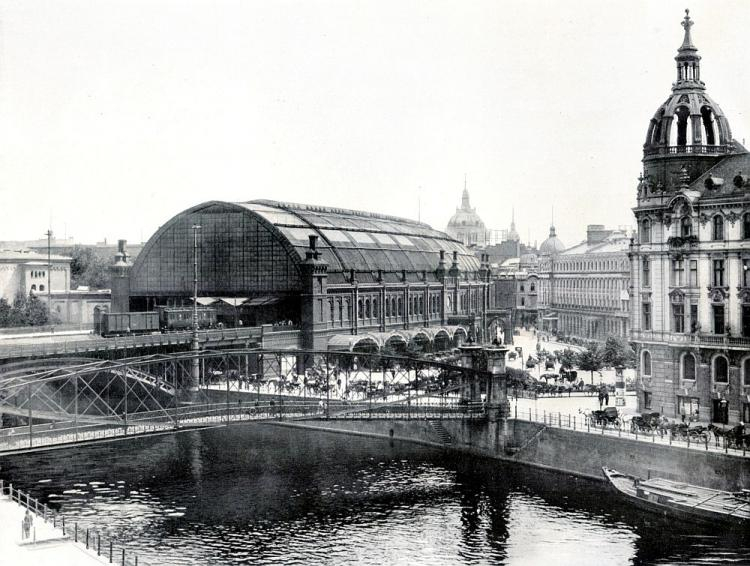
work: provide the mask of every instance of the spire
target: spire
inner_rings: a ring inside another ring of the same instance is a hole
[[[684,39],[679,51],[690,50],[697,50],[697,48],[693,45],[691,35],[690,29],[695,23],[690,19],[689,14],[689,9],[685,9],[685,16],[681,24],[685,31]]]
[[[465,173],[464,187],[462,197],[462,202],[461,209],[466,210],[471,210],[470,204],[469,195],[467,187],[467,179]]]
[[[681,24],[684,29],[684,38],[682,44],[678,49],[678,53],[675,59],[677,63],[677,81],[673,86],[673,91],[682,88],[696,88],[705,89],[704,84],[700,79],[700,61],[701,57],[697,54],[697,49],[692,41],[691,33],[691,29],[694,23],[689,16],[689,10],[686,9],[684,18]]]

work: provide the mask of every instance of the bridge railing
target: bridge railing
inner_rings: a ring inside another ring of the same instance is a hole
[[[110,563],[125,566],[139,566],[139,558],[136,553],[127,549],[124,543],[94,527],[87,527],[85,522],[80,522],[73,518],[62,515],[46,504],[41,503],[37,498],[31,497],[29,493],[16,488],[10,483],[6,484],[0,478],[0,497],[8,496],[11,501],[28,510],[35,515],[37,521],[41,520],[45,524],[59,530],[61,535],[69,538],[76,544],[84,546],[89,552],[105,559]],[[36,528],[32,526],[32,531],[29,536],[36,542]],[[20,524],[18,533],[23,530]],[[146,562],[141,561],[140,564],[145,566]]]

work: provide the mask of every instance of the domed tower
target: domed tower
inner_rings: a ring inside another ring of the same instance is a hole
[[[469,193],[465,184],[462,196],[462,203],[460,208],[457,208],[455,213],[449,221],[447,226],[446,231],[450,236],[468,246],[484,246],[486,243],[486,229],[484,223],[476,212],[476,210],[470,206]]]
[[[565,251],[565,246],[561,240],[556,235],[556,230],[554,225],[551,224],[549,236],[541,245],[539,249],[539,255],[553,256]]]
[[[726,155],[742,149],[733,141],[729,124],[721,109],[706,93],[705,83],[701,79],[700,58],[691,36],[692,21],[687,10],[682,25],[684,29],[684,38],[676,57],[677,77],[672,86],[672,94],[657,110],[650,122],[644,146],[644,173],[639,186],[638,199],[659,198],[665,192],[674,191],[683,181],[678,178],[684,166],[692,182]]]

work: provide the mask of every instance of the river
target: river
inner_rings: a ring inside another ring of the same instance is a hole
[[[534,469],[454,456],[432,448],[398,442],[258,424],[147,438],[0,459],[0,477],[56,508],[71,522],[102,529],[127,543],[129,552],[137,552],[141,565],[350,564],[376,565],[531,564],[621,565],[626,564],[718,564],[750,562],[750,542],[715,530],[676,524],[636,512],[598,483]]]

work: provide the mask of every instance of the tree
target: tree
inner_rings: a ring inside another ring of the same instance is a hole
[[[10,320],[11,306],[5,298],[0,298],[0,327],[6,327],[10,325],[9,322]]]
[[[635,358],[634,352],[629,343],[623,339],[613,336],[609,336],[605,343],[603,351],[603,361],[605,365],[613,367],[622,366],[630,366],[634,364]]]
[[[577,356],[577,365],[582,371],[591,371],[591,382],[593,385],[593,371],[599,371],[603,366],[603,354],[601,349],[597,344],[593,344],[586,349],[580,352]]]
[[[93,249],[76,245],[71,252],[71,287],[86,286],[96,289],[108,288],[110,285],[109,264],[107,260],[97,255]]]
[[[11,305],[4,299],[0,299],[0,327],[40,326],[46,324],[50,321],[49,311],[47,305],[34,295],[27,296],[19,292]]]
[[[569,370],[573,368],[576,364],[577,358],[577,354],[572,349],[566,348],[560,352],[558,352],[557,357],[561,367],[559,368],[562,370]]]

